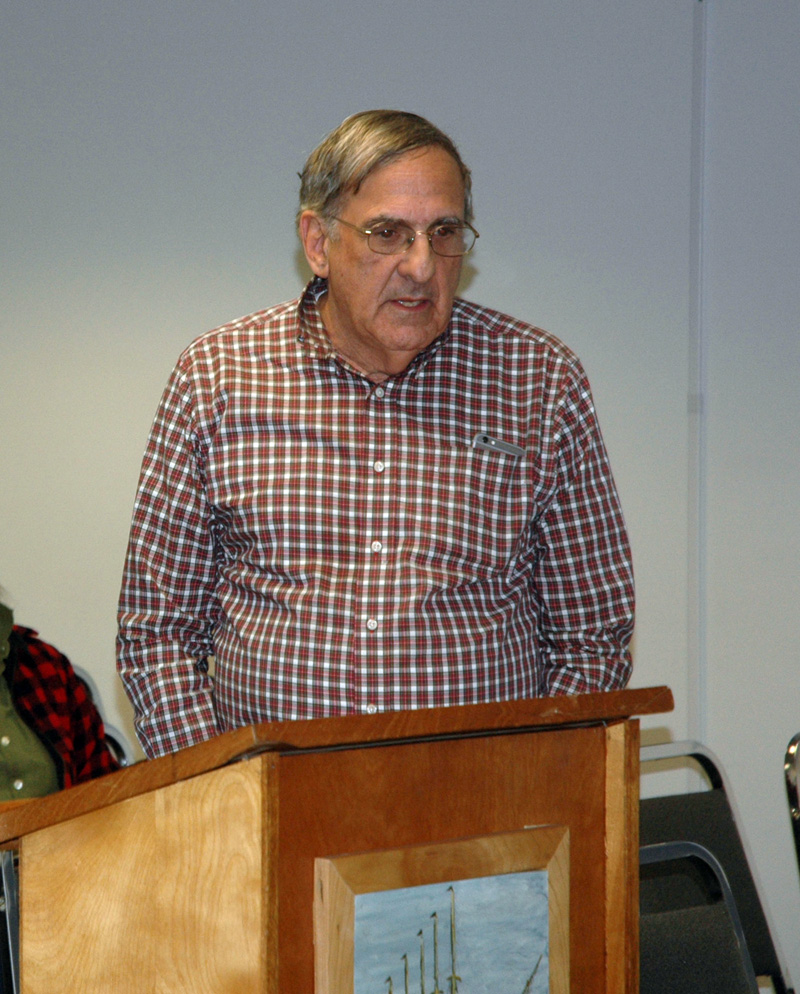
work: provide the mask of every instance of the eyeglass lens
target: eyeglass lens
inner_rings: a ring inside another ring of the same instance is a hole
[[[457,224],[440,224],[426,232],[433,251],[442,256],[459,256],[468,253],[474,245],[476,235],[471,228]],[[387,224],[374,227],[368,236],[369,249],[381,254],[396,254],[406,251],[418,235],[410,226],[403,224]]]

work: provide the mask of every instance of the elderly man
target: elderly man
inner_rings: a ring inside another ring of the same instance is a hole
[[[425,119],[404,112],[370,111],[349,117],[310,156],[302,174],[297,227],[313,279],[300,298],[234,322],[198,338],[180,358],[157,413],[144,460],[120,597],[118,667],[136,711],[136,728],[148,756],[173,751],[243,724],[606,690],[624,686],[629,676],[634,589],[627,536],[587,380],[576,356],[554,337],[530,325],[456,297],[463,258],[475,245],[470,174],[453,142]]]

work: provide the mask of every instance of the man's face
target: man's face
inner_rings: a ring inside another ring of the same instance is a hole
[[[327,332],[337,350],[371,378],[378,379],[404,370],[413,358],[442,333],[448,323],[461,272],[462,258],[445,258],[434,254],[426,237],[419,234],[405,253],[389,256],[371,252],[365,236],[341,224],[329,235],[317,220],[301,226],[301,233],[317,228],[317,239],[304,234],[303,241],[312,271],[328,279],[328,292],[320,306]],[[370,173],[357,192],[343,199],[336,216],[361,228],[371,228],[381,221],[402,221],[421,232],[437,222],[464,220],[464,185],[458,165],[448,153],[435,146],[403,154]]]

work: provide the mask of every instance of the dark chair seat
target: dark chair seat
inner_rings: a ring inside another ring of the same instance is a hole
[[[718,896],[717,901],[670,909],[644,912],[640,915],[640,994],[757,994],[758,990],[755,973],[730,885],[719,862],[709,850],[695,842],[670,842],[640,847],[640,870],[659,869],[682,863],[697,863],[714,881],[714,889]]]
[[[727,909],[723,903],[643,914],[640,920],[640,993],[645,994],[751,994],[752,990],[739,952]]]
[[[640,802],[640,842],[642,846],[679,840],[693,841],[708,849],[718,860],[730,885],[756,975],[770,978],[777,994],[792,994],[786,972],[781,963],[738,825],[733,802],[722,766],[716,756],[705,747],[695,742],[676,742],[667,746],[642,748],[642,762],[677,758],[693,760],[699,763],[712,789],[655,797],[643,797]],[[640,891],[640,909],[644,915],[715,905],[720,897],[717,879],[701,861],[683,859],[669,864],[641,866]]]

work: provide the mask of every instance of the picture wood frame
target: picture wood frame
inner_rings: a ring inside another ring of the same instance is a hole
[[[569,829],[550,825],[445,842],[315,859],[314,904],[315,994],[374,994],[357,988],[358,958],[367,954],[357,943],[360,896],[376,895],[379,909],[383,901],[385,918],[380,927],[381,941],[395,942],[394,930],[405,933],[396,937],[416,953],[415,941],[419,942],[420,966],[405,957],[405,984],[389,975],[373,990],[399,994],[408,988],[411,971],[413,989],[429,990],[431,994],[456,994],[471,987],[463,969],[456,969],[455,936],[455,894],[471,894],[463,886],[480,883],[479,911],[488,945],[500,956],[510,941],[520,941],[510,931],[532,940],[532,922],[545,920],[546,940],[532,971],[522,971],[528,979],[518,984],[521,994],[547,990],[548,994],[569,994]],[[420,929],[416,937],[409,935],[409,924],[394,910],[406,899],[427,899],[429,894],[448,888],[453,905],[448,922],[439,923],[448,933],[441,944],[435,934],[431,958],[430,925]],[[511,929],[507,920],[495,938],[491,934],[493,915],[491,904],[502,902],[504,915],[517,906],[505,899],[510,887],[517,892],[516,902],[528,900],[526,894],[538,894],[530,907],[518,914]],[[502,972],[505,966],[488,964],[484,955],[482,968]],[[433,966],[433,990],[423,979]],[[442,968],[438,959],[450,959],[450,965]],[[428,941],[428,967],[425,963],[426,934]],[[518,980],[503,976],[503,983],[514,983]],[[439,944],[448,950],[440,956]],[[398,965],[396,956],[391,965],[394,970]],[[467,959],[459,952],[459,964]]]

